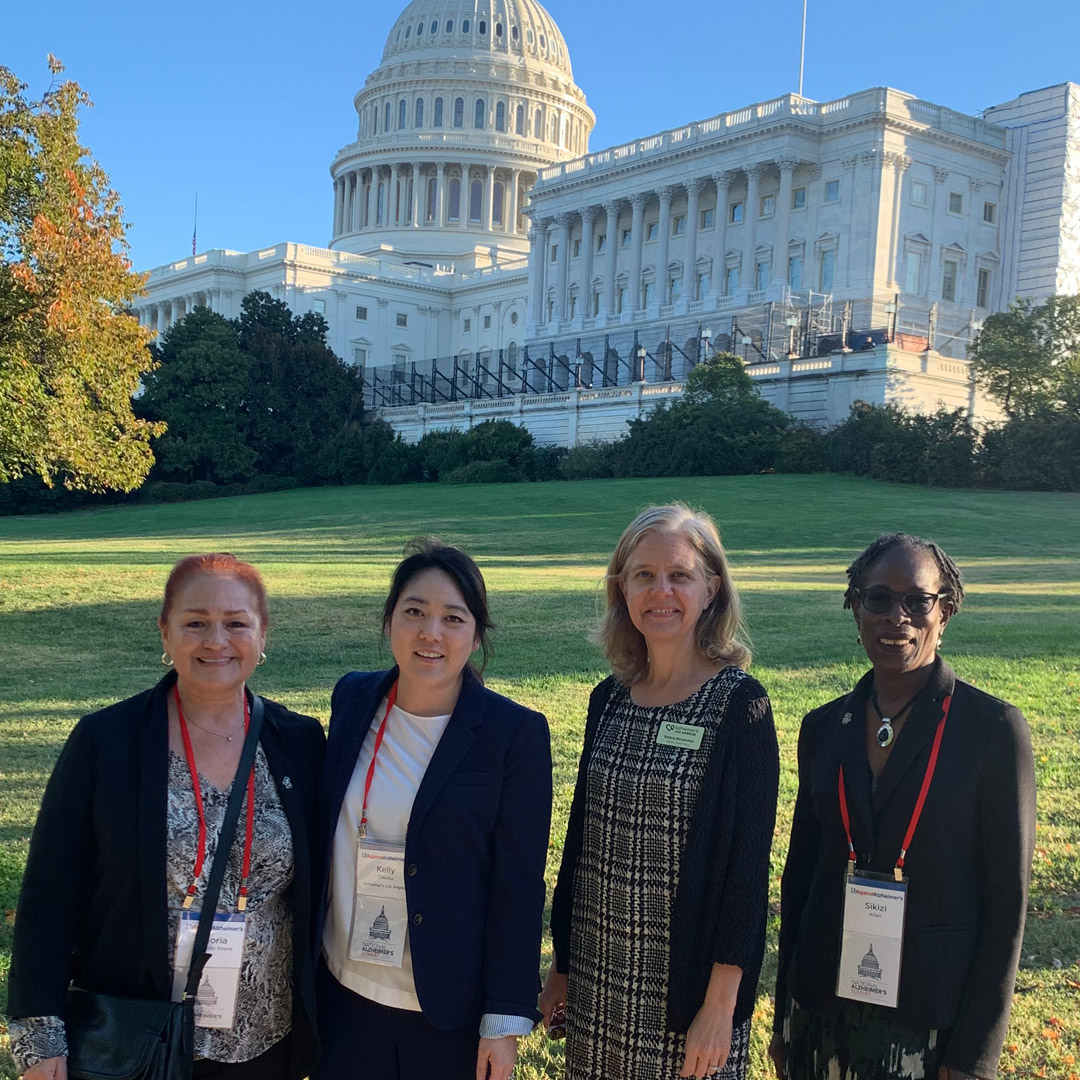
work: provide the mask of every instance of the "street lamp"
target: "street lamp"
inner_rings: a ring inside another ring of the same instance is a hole
[[[791,314],[785,319],[785,324],[788,328],[789,343],[788,358],[793,358],[797,356],[796,344],[798,329],[801,324],[801,317],[796,314]]]
[[[889,342],[895,341],[896,331],[896,320],[898,309],[898,303],[896,298],[884,304],[884,310],[888,317],[889,332]]]
[[[707,360],[709,355],[709,349],[713,335],[713,331],[707,326],[700,334],[703,350],[703,359]]]
[[[645,361],[647,354],[647,349],[640,344],[634,348],[635,370],[635,375],[634,382],[645,383]]]
[[[741,341],[744,351],[744,364],[748,364],[748,357],[747,355],[749,346],[752,344],[752,338],[748,335],[743,335]]]

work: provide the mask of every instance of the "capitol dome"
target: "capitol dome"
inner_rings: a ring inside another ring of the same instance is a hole
[[[339,150],[330,166],[335,185],[332,248],[355,254],[371,254],[434,265],[483,266],[524,259],[529,247],[525,206],[540,169],[586,154],[595,118],[574,78],[567,44],[555,21],[536,0],[411,0],[391,26],[380,63],[353,99],[358,118],[357,139]]]

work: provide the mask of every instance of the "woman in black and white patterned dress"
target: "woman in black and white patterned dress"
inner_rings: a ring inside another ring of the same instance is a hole
[[[733,1080],[745,1078],[750,1022],[764,949],[769,861],[778,787],[778,750],[769,701],[764,689],[744,671],[751,657],[741,635],[740,605],[714,523],[707,516],[678,505],[648,508],[625,530],[608,565],[606,614],[599,636],[615,673],[594,689],[551,917],[555,956],[539,1004],[550,1029],[565,1006],[567,1080],[659,1080],[716,1075]]]

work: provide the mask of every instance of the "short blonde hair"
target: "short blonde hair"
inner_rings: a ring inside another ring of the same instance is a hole
[[[645,639],[631,620],[621,586],[627,563],[638,544],[650,533],[678,534],[696,550],[700,566],[707,580],[719,579],[719,587],[713,601],[700,617],[696,630],[696,642],[700,655],[708,660],[747,668],[751,661],[751,648],[743,626],[740,603],[716,525],[709,515],[680,503],[649,507],[641,512],[623,532],[610,559],[606,576],[606,611],[593,639],[603,649],[617,678],[628,686],[640,680],[648,669],[648,655]]]

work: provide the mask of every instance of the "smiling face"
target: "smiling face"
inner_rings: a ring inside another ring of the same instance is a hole
[[[431,568],[418,573],[407,582],[394,607],[389,623],[388,636],[402,686],[427,697],[459,682],[471,655],[479,646],[476,621],[455,581],[442,570]]]
[[[853,611],[861,642],[875,669],[889,674],[901,674],[918,670],[933,663],[939,640],[953,610],[949,601],[941,598],[927,615],[909,615],[897,599],[887,613],[878,615],[867,611],[858,600],[854,605]],[[899,595],[914,592],[937,593],[941,591],[941,574],[935,561],[927,552],[909,548],[894,548],[881,557],[858,584],[861,589],[884,587]]]
[[[716,578],[707,578],[696,550],[681,533],[649,532],[641,539],[628,558],[622,574],[621,587],[631,621],[652,648],[659,644],[685,639],[692,648],[699,618],[715,597],[719,583]]]
[[[172,658],[182,694],[187,690],[202,697],[225,697],[238,691],[253,672],[265,644],[266,632],[259,617],[257,599],[249,586],[234,576],[222,574],[197,574],[189,579],[178,591],[165,622],[159,622],[163,649]]]

